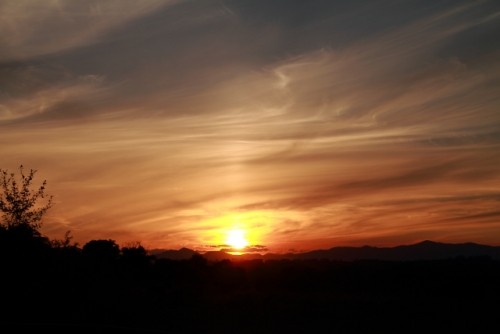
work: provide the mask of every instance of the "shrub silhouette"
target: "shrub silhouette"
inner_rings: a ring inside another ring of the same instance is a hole
[[[43,217],[46,212],[52,205],[52,196],[49,196],[45,204],[41,204],[40,200],[46,197],[45,191],[46,181],[44,180],[38,188],[33,188],[33,183],[36,170],[32,169],[26,174],[22,165],[19,168],[19,177],[7,170],[0,169],[0,210],[4,214],[0,223],[0,251],[2,255],[10,254],[20,259],[33,258],[38,258],[42,255],[47,253],[51,246],[49,239],[41,235],[40,231],[41,223]]]
[[[120,253],[120,249],[118,244],[114,240],[108,239],[99,239],[97,240],[92,240],[85,244],[82,249],[82,252],[84,256],[92,260],[100,262],[112,262],[118,259]]]
[[[15,228],[20,226],[24,227],[24,231],[31,230],[34,236],[40,236],[39,229],[41,226],[41,221],[45,213],[52,205],[52,196],[48,196],[48,201],[43,205],[39,205],[39,200],[45,197],[45,191],[46,181],[44,180],[41,185],[36,190],[31,189],[36,170],[31,169],[28,174],[25,174],[22,164],[19,168],[20,176],[20,180],[17,179],[14,173],[10,173],[6,170],[0,170],[0,181],[2,189],[2,194],[0,194],[0,209],[3,213],[3,220],[2,224],[8,229]]]

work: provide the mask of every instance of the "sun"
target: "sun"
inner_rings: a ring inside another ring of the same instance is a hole
[[[235,249],[241,249],[245,248],[248,244],[248,242],[245,237],[245,231],[240,229],[233,229],[228,231],[226,236],[225,243]]]

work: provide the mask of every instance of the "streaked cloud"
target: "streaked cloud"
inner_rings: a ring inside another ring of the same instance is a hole
[[[120,242],[140,241],[150,247],[197,247],[212,242],[209,237],[221,229],[221,218],[241,214],[249,220],[240,223],[255,231],[255,242],[274,250],[303,249],[339,244],[394,244],[426,239],[499,243],[491,236],[500,231],[498,217],[500,122],[500,67],[497,37],[500,27],[500,9],[496,1],[409,1],[401,4],[387,1],[189,1],[8,1],[0,5],[0,29],[11,32],[2,38],[5,49],[0,56],[0,167],[13,170],[20,164],[38,169],[57,201],[43,229],[53,236],[63,235],[68,228],[81,243],[93,238],[113,238]]]
[[[175,2],[171,0],[141,0],[137,1],[127,0],[96,0],[92,1],[82,0],[54,0],[44,1],[22,0],[7,0],[0,3],[0,27],[4,34],[3,40],[4,50],[0,60],[7,61],[29,58],[48,54],[66,51],[73,48],[83,47],[89,44],[98,43],[101,36],[114,29],[118,29],[126,23],[140,18]]]

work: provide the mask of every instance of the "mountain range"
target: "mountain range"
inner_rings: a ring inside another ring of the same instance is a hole
[[[222,251],[211,251],[202,253],[188,248],[182,248],[178,250],[164,250],[158,249],[150,251],[151,255],[158,259],[182,260],[189,259],[194,255],[201,255],[209,261],[214,261],[229,260],[233,261],[250,260],[279,260],[283,259],[298,260],[329,260],[344,261],[367,260],[402,261],[432,260],[479,257],[490,258],[496,260],[500,260],[500,246],[492,246],[474,243],[443,243],[426,240],[415,244],[390,247],[376,247],[372,246],[352,247],[335,247],[328,249],[315,250],[301,253],[287,253],[283,254],[271,253],[262,254],[256,253],[248,253],[240,255],[235,255]]]

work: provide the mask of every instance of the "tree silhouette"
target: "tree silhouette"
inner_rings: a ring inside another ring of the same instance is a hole
[[[39,229],[41,226],[41,221],[45,213],[52,205],[52,200],[53,196],[49,196],[46,204],[40,204],[39,200],[46,197],[45,193],[46,181],[45,179],[37,189],[32,189],[34,177],[37,171],[32,169],[26,174],[22,165],[19,168],[20,176],[20,180],[16,179],[15,173],[10,173],[6,170],[0,169],[0,180],[2,191],[0,194],[0,209],[3,213],[3,222],[0,224],[7,230],[15,229],[24,231],[34,236],[40,236]]]
[[[98,239],[96,240],[92,240],[88,242],[83,246],[82,251],[84,256],[100,263],[107,263],[112,262],[118,259],[120,254],[120,249],[118,244],[114,240],[110,239]]]

